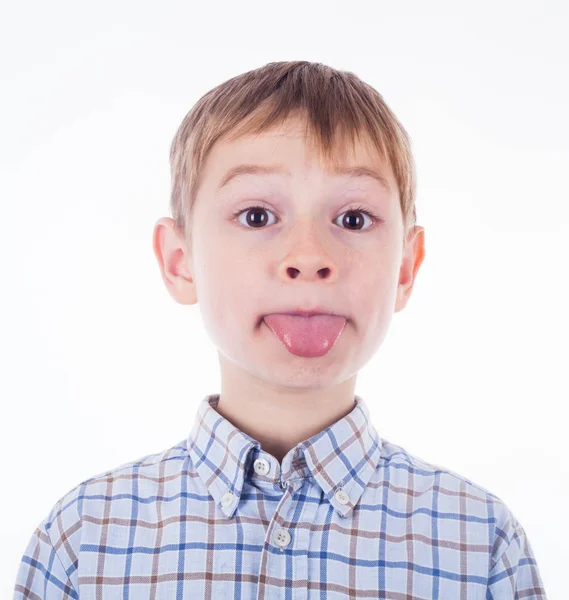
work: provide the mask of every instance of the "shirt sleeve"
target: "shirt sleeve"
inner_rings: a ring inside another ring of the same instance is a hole
[[[76,591],[64,567],[60,556],[55,549],[50,536],[50,531],[52,523],[51,513],[37,527],[27,545],[20,563],[15,584],[13,600],[27,599],[32,600],[59,600],[78,599],[79,595]]]
[[[528,600],[547,600],[544,587],[531,544],[523,528],[517,519],[511,514],[504,530],[498,529],[497,553],[499,557],[492,566],[489,573],[487,600],[513,600],[519,598],[524,598]]]

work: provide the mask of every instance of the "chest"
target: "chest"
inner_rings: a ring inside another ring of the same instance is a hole
[[[488,523],[481,519],[467,520],[450,504],[436,503],[431,495],[390,496],[383,488],[369,486],[347,517],[340,516],[314,483],[308,480],[279,493],[267,494],[253,488],[245,489],[233,517],[225,516],[211,498],[201,497],[182,505],[174,500],[139,507],[137,515],[84,523],[79,560],[78,584],[81,598],[100,600],[195,598],[291,599],[402,598],[421,600],[457,598],[473,600],[485,598],[490,547]]]

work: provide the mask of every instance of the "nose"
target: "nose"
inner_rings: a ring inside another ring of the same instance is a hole
[[[331,256],[324,250],[322,245],[316,243],[310,244],[306,243],[301,246],[295,244],[292,250],[283,259],[279,267],[281,278],[287,281],[291,279],[320,280],[334,281],[338,276],[338,268]]]
[[[329,278],[331,271],[329,267],[323,267],[317,270],[317,278],[322,279]],[[287,274],[290,278],[294,279],[298,277],[301,272],[298,268],[290,266],[286,268]],[[309,272],[308,275],[309,277]]]
[[[332,282],[338,278],[338,268],[332,256],[327,250],[326,246],[329,240],[325,239],[325,234],[318,231],[308,223],[302,221],[288,239],[288,251],[283,257],[279,266],[279,275],[284,282],[293,279],[303,279],[309,281],[316,280],[325,280]]]

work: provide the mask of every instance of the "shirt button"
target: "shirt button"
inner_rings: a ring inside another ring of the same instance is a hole
[[[226,507],[232,504],[234,500],[235,496],[230,492],[226,492],[228,493],[225,493],[221,500],[222,506]]]
[[[349,497],[345,491],[340,489],[340,490],[336,491],[335,493],[335,497],[340,503],[346,505],[349,501]]]
[[[265,459],[263,458],[259,458],[254,461],[254,469],[258,474],[265,475],[270,471],[270,466],[269,462]]]
[[[274,532],[273,538],[276,545],[283,548],[289,545],[291,540],[291,536],[287,530],[282,528],[278,529]]]

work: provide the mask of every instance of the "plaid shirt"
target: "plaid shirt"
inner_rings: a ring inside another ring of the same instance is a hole
[[[546,595],[530,543],[519,521],[499,498],[463,477],[409,455],[403,448],[380,438],[370,422],[367,404],[356,395],[352,412],[288,452],[281,464],[254,439],[238,429],[216,411],[218,394],[202,399],[189,438],[164,451],[133,461],[82,482],[60,499],[33,533],[19,566],[14,599],[212,599],[322,599],[367,598],[464,600],[545,599]]]

